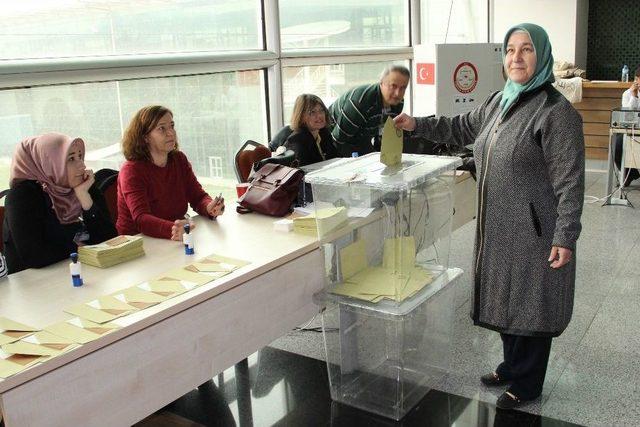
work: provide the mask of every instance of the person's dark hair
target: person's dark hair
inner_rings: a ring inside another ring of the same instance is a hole
[[[395,72],[399,73],[410,79],[411,76],[408,68],[402,65],[394,64],[392,64],[385,67],[380,76],[380,81],[382,82],[384,78],[390,74],[390,73]]]
[[[321,99],[317,96],[313,94],[301,94],[296,99],[291,117],[290,126],[293,131],[299,131],[302,129],[306,128],[305,121],[305,114],[310,112],[314,107],[319,106],[324,110],[326,123],[329,126],[330,120],[329,111]]]
[[[638,66],[635,70],[635,77],[640,77],[640,66]]]
[[[148,146],[145,140],[145,136],[149,134],[155,127],[159,121],[165,114],[169,113],[173,116],[172,111],[165,107],[157,105],[142,107],[134,116],[131,120],[124,133],[122,140],[122,148],[124,156],[126,160],[152,160]],[[174,151],[178,150],[177,142]]]

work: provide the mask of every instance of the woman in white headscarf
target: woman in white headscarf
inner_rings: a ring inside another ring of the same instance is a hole
[[[580,232],[584,190],[584,141],[581,116],[553,86],[553,59],[550,42],[544,29],[534,24],[524,23],[511,28],[503,40],[504,69],[508,78],[503,91],[491,94],[482,105],[470,112],[451,118],[413,118],[403,113],[395,119],[396,126],[416,133],[434,141],[463,146],[473,143],[478,175],[478,206],[471,316],[475,324],[499,332],[503,341],[504,359],[494,371],[481,377],[481,381],[488,386],[511,385],[497,401],[497,407],[510,409],[541,395],[553,337],[557,337],[565,330],[572,316],[575,279],[575,248]]]

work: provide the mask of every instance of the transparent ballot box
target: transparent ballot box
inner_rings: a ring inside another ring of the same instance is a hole
[[[414,295],[447,270],[453,207],[454,170],[462,161],[456,157],[403,154],[401,163],[389,168],[380,162],[380,153],[372,153],[362,157],[340,160],[306,174],[305,181],[310,184],[313,197],[313,215],[294,220],[294,228],[298,231],[318,234],[324,254],[328,292],[348,298],[376,303],[383,301],[399,304]]]
[[[331,395],[333,400],[398,421],[419,402],[431,388],[440,388],[449,367],[455,308],[455,282],[463,272],[459,269],[449,269],[436,279],[433,287],[426,287],[413,297],[398,305],[384,303],[376,305],[363,301],[332,298],[330,294],[325,292],[318,296],[325,307],[322,317],[323,332]]]
[[[448,264],[453,205],[454,169],[461,164],[460,158],[403,154],[401,162],[393,167],[380,163],[380,153],[372,153],[358,158],[344,159],[319,166],[304,177],[313,195],[312,215],[293,222],[300,232],[317,233],[325,261],[326,289],[315,297],[323,308],[323,328],[332,399],[397,420],[416,404],[433,385],[441,381],[448,368],[454,308],[453,282],[462,272],[458,269],[450,269]]]

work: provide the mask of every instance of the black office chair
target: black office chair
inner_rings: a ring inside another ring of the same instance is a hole
[[[284,166],[293,167],[297,167],[297,161],[295,157],[295,152],[292,150],[286,150],[286,151],[276,156],[265,158],[257,162],[254,166],[254,170],[258,170],[262,167],[267,164],[279,164]]]

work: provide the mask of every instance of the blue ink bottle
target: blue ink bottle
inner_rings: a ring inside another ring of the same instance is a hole
[[[70,272],[72,280],[73,287],[79,287],[83,285],[83,280],[81,276],[81,263],[79,262],[78,253],[74,252],[70,254],[71,263],[69,264]]]
[[[191,228],[189,223],[185,223],[183,227],[184,229],[183,240],[185,252],[186,255],[193,255],[194,253],[193,240],[193,236],[190,234]]]

